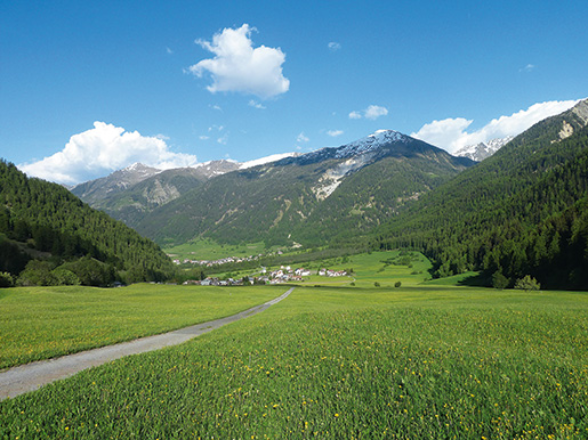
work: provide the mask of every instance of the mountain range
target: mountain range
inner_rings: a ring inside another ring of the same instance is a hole
[[[0,283],[20,272],[19,282],[104,284],[117,278],[129,281],[160,280],[175,276],[170,261],[148,237],[162,244],[180,244],[199,237],[232,244],[264,241],[267,246],[365,246],[384,249],[404,247],[420,250],[433,261],[436,276],[445,276],[471,270],[481,271],[482,284],[512,285],[525,274],[538,278],[545,287],[588,289],[588,99],[559,115],[545,119],[519,135],[479,163],[465,157],[452,156],[443,150],[393,130],[382,130],[347,145],[296,155],[276,156],[244,164],[227,161],[212,162],[191,168],[162,171],[136,164],[102,179],[80,185],[72,191],[131,226],[134,230],[89,207],[64,188],[38,179],[29,179],[11,164],[0,162]],[[485,147],[496,148],[498,141]]]
[[[438,148],[395,131],[381,130],[365,138],[337,148],[326,148],[305,154],[294,155],[253,166],[224,161],[209,163],[206,167],[208,174],[202,174],[203,167],[155,173],[138,166],[126,171],[136,176],[140,172],[140,182],[124,187],[118,184],[120,177],[115,173],[101,182],[90,182],[74,188],[73,192],[94,206],[125,222],[142,234],[161,244],[181,243],[197,237],[210,237],[221,243],[232,243],[264,241],[268,244],[293,245],[297,243],[322,245],[337,237],[366,231],[392,216],[425,193],[475,163],[467,158],[457,158]],[[106,191],[99,188],[109,188],[108,196],[100,197]]]
[[[195,188],[209,179],[229,172],[246,169],[287,158],[301,156],[298,153],[279,154],[243,163],[227,160],[219,160],[199,164],[193,167],[173,169],[164,171],[138,163],[113,173],[106,177],[82,183],[72,188],[72,193],[91,205],[132,226],[138,224],[145,215],[166,204]],[[506,137],[464,147],[453,154],[458,157],[466,157],[474,161],[479,162],[489,157],[514,138]],[[369,136],[363,139],[342,147],[352,148],[354,144],[365,142],[376,137]],[[307,158],[325,153],[314,152],[308,154]]]

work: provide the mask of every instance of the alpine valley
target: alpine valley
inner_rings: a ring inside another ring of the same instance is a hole
[[[163,171],[137,164],[106,177],[76,186],[70,192],[56,185],[24,176],[11,164],[2,163],[0,227],[1,270],[17,276],[29,261],[55,261],[51,267],[30,267],[33,273],[61,269],[54,277],[76,275],[75,280],[84,279],[83,270],[67,262],[73,258],[85,269],[93,260],[104,264],[110,279],[149,280],[176,277],[163,253],[150,240],[166,248],[204,239],[220,244],[264,243],[267,249],[275,245],[285,248],[371,249],[407,248],[423,252],[433,263],[433,275],[443,277],[477,270],[479,284],[507,287],[529,274],[548,288],[588,289],[588,99],[562,114],[545,119],[513,139],[500,140],[462,150],[461,157],[393,130],[382,130],[346,145],[307,153],[278,155],[243,164],[223,160],[210,162],[193,167]],[[125,224],[115,222],[79,201],[74,195]]]

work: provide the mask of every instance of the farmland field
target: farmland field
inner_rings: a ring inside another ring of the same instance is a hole
[[[177,347],[122,359],[0,404],[0,438],[124,438],[159,439],[190,438],[216,439],[383,438],[419,439],[426,438],[485,439],[583,439],[588,437],[588,295],[584,293],[503,291],[447,286],[369,287],[299,287],[284,301],[263,313],[222,328]]]
[[[264,289],[255,288],[247,290],[203,287],[196,289],[191,286],[172,286],[139,284],[119,289],[103,289],[87,287],[39,287],[0,289],[0,369],[11,366],[129,340],[148,335],[160,333],[234,314],[277,297],[286,290],[284,286]]]

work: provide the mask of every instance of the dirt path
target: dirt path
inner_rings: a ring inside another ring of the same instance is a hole
[[[143,338],[48,360],[35,362],[12,368],[0,373],[0,401],[9,398],[32,391],[52,382],[72,376],[85,369],[97,366],[127,356],[159,349],[179,344],[227,324],[259,313],[286,298],[295,288],[290,288],[287,292],[273,300],[231,316],[188,327],[167,333]]]

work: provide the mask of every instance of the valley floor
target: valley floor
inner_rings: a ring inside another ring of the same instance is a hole
[[[397,254],[369,255],[341,264],[353,264],[358,274],[356,286],[298,286],[288,298],[260,314],[223,327],[178,346],[120,359],[46,386],[37,391],[0,402],[0,438],[68,438],[91,439],[115,438],[174,439],[194,438],[279,439],[321,438],[406,439],[421,438],[476,439],[585,439],[588,435],[588,296],[587,292],[531,292],[423,284],[419,268],[391,264]],[[276,296],[274,286],[218,289],[217,305],[248,297]],[[198,295],[210,288],[175,286],[167,294]],[[179,314],[186,298],[169,301]],[[157,309],[153,308],[146,316],[157,318]],[[402,278],[402,287],[393,287]],[[159,303],[154,295],[148,301]]]

